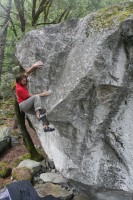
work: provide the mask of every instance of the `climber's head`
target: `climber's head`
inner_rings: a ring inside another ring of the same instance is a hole
[[[27,84],[27,75],[23,73],[22,74],[18,74],[16,78],[16,83],[21,84],[19,85],[26,86]]]

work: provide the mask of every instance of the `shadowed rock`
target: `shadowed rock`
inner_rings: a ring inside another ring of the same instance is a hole
[[[11,136],[10,132],[11,132],[9,128],[6,126],[2,125],[1,127],[0,125],[0,154],[2,154],[8,149],[9,149],[10,146],[11,148]]]

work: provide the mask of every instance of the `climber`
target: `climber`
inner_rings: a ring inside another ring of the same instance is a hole
[[[53,128],[49,127],[49,122],[46,116],[46,111],[45,111],[42,109],[41,98],[39,97],[48,96],[52,93],[49,91],[45,91],[39,94],[35,94],[35,95],[30,94],[26,87],[27,85],[27,79],[28,75],[32,73],[33,71],[42,67],[43,63],[40,61],[39,61],[34,64],[24,73],[17,75],[16,80],[16,92],[17,100],[19,105],[20,111],[22,111],[29,114],[33,114],[37,116],[38,121],[42,122],[44,130],[44,132],[50,132],[56,130]]]

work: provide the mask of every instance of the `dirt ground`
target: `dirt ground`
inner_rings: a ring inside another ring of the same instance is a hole
[[[23,156],[24,154],[28,153],[23,143],[22,137],[20,137],[19,142],[19,143],[14,145],[10,148],[2,155],[0,157],[0,162],[5,162],[12,168],[13,163],[17,161],[19,157]],[[39,148],[40,147],[41,149],[41,144],[39,139],[35,131],[31,129],[28,125],[28,123],[26,123],[28,131],[29,132],[35,146]],[[0,189],[4,187],[7,184],[12,182],[11,177],[10,175],[9,177],[2,179],[4,178],[0,178]],[[10,128],[14,127],[13,126],[13,121],[10,121]],[[16,132],[20,132],[20,130],[18,129],[15,130]]]

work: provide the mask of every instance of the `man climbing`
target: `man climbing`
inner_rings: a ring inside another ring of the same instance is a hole
[[[46,117],[46,113],[42,108],[41,98],[39,97],[48,96],[49,96],[51,92],[49,91],[45,91],[39,94],[37,94],[33,95],[28,92],[26,85],[27,87],[27,78],[30,73],[35,70],[41,67],[42,67],[43,63],[40,61],[38,61],[29,68],[26,72],[26,73],[21,74],[17,75],[16,80],[16,92],[17,100],[19,105],[20,111],[22,111],[26,113],[36,115],[37,119],[42,122],[44,128],[44,132],[50,132],[56,130],[53,128],[49,127],[49,122],[47,118]]]

